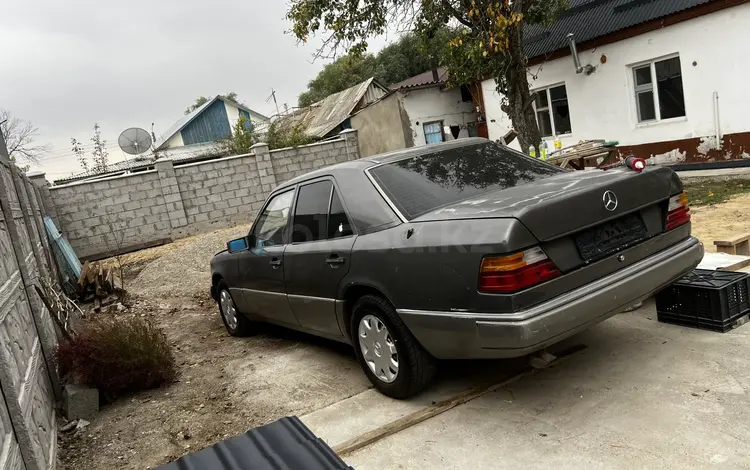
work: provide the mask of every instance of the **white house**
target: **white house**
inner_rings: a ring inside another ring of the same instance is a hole
[[[588,139],[618,140],[621,153],[655,157],[660,163],[684,163],[750,158],[750,102],[748,82],[750,71],[748,29],[750,25],[750,3],[746,0],[572,0],[570,9],[550,28],[528,28],[525,32],[526,51],[529,58],[530,85],[537,94],[534,106],[540,129],[547,140],[559,135],[564,146]],[[501,98],[495,91],[494,80],[481,81],[480,120],[480,134],[495,140],[503,136],[511,127],[510,121],[500,108]],[[573,33],[581,68],[577,72],[567,36]]]
[[[390,86],[391,92],[375,102],[355,113],[351,118],[351,127],[358,130],[358,137],[361,156],[365,157],[384,152],[445,141],[468,136],[477,136],[477,129],[472,97],[467,87],[451,88],[446,87],[447,76],[444,68],[428,71]]]
[[[179,149],[192,146],[199,147],[209,146],[220,139],[232,136],[233,130],[240,116],[244,116],[249,127],[254,128],[265,126],[269,120],[269,118],[240,104],[220,96],[217,96],[210,100],[175,122],[156,144],[155,151],[164,151],[170,149]]]

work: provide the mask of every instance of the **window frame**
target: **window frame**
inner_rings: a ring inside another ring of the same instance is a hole
[[[324,176],[299,183],[295,187],[296,192],[294,197],[292,217],[291,216],[292,223],[288,225],[287,230],[294,226],[294,221],[296,214],[297,201],[300,195],[300,191],[302,187],[317,183],[324,181],[330,181],[332,184],[331,192],[329,194],[327,206],[326,221],[325,225],[326,229],[326,238],[322,238],[318,240],[305,241],[301,242],[292,242],[291,238],[292,234],[288,234],[290,245],[301,245],[313,243],[329,242],[348,238],[357,235],[357,230],[349,211],[346,206],[344,199],[335,179],[331,176]],[[328,226],[333,198],[334,192],[338,193],[341,204],[350,226],[352,234],[334,238],[328,238]]]
[[[425,127],[429,125],[435,124],[439,124],[441,138],[441,142],[446,142],[445,136],[444,123],[444,120],[423,122],[422,127],[423,134],[425,139],[425,145],[431,145],[428,141],[427,136],[428,135],[425,131]],[[430,133],[430,135],[434,135],[436,133]]]
[[[258,212],[256,217],[246,237],[250,240],[250,238],[255,236],[254,233],[262,216],[262,215],[273,199],[289,192],[293,192],[292,199],[292,203],[290,206],[290,216],[287,220],[286,225],[283,230],[282,235],[284,242],[280,245],[274,245],[277,246],[284,246],[289,244],[289,239],[290,235],[289,230],[290,225],[289,221],[292,220],[295,209],[296,211],[297,185],[277,191],[271,194]],[[249,246],[250,250],[255,247]]]
[[[687,120],[687,104],[683,92],[683,104],[685,108],[685,115],[671,118],[662,119],[660,105],[658,87],[656,83],[656,63],[676,58],[680,59],[680,78],[683,79],[682,70],[682,60],[679,53],[673,53],[632,64],[628,66],[630,81],[632,85],[631,99],[635,100],[635,121],[637,127],[646,127],[656,123],[682,121]],[[643,120],[640,119],[640,104],[637,94],[651,90],[655,113],[655,119]],[[637,70],[645,68],[648,67],[651,79],[651,83],[644,85],[638,85],[635,74]]]
[[[539,127],[538,112],[541,111],[547,111],[549,114],[552,134],[547,136],[543,135],[541,137],[565,136],[567,137],[572,136],[572,118],[571,121],[571,128],[570,132],[562,133],[557,133],[555,121],[552,106],[552,102],[550,90],[561,86],[565,86],[566,98],[568,101],[568,108],[570,111],[570,105],[567,90],[567,86],[565,82],[560,82],[532,90],[532,94],[537,94],[543,92],[546,94],[547,100],[547,106],[545,107],[538,108],[536,104],[536,99],[535,97],[532,103],[534,111],[535,119]]]

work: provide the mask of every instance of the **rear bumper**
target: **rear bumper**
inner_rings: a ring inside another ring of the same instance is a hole
[[[544,348],[604,320],[626,308],[649,297],[696,267],[703,256],[703,245],[696,239],[692,237],[609,275],[526,310],[510,314],[464,313],[398,309],[398,313],[420,343],[434,356],[441,359],[498,358],[518,357]]]

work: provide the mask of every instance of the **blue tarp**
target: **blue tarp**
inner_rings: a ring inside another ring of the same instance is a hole
[[[48,216],[44,216],[44,223],[46,231],[51,243],[50,244],[60,271],[64,286],[74,288],[82,272],[82,266],[77,256],[69,243],[55,225],[53,220]]]

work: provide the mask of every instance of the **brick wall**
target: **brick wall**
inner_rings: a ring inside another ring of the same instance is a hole
[[[255,144],[251,154],[224,158],[203,162],[180,165],[168,160],[157,162],[155,170],[99,180],[94,182],[81,182],[48,188],[42,191],[45,207],[65,235],[80,258],[94,259],[165,243],[174,239],[197,233],[240,224],[250,224],[268,193],[280,183],[318,168],[345,161],[359,158],[356,130],[343,131],[335,140],[300,147],[269,151],[266,144]]]

